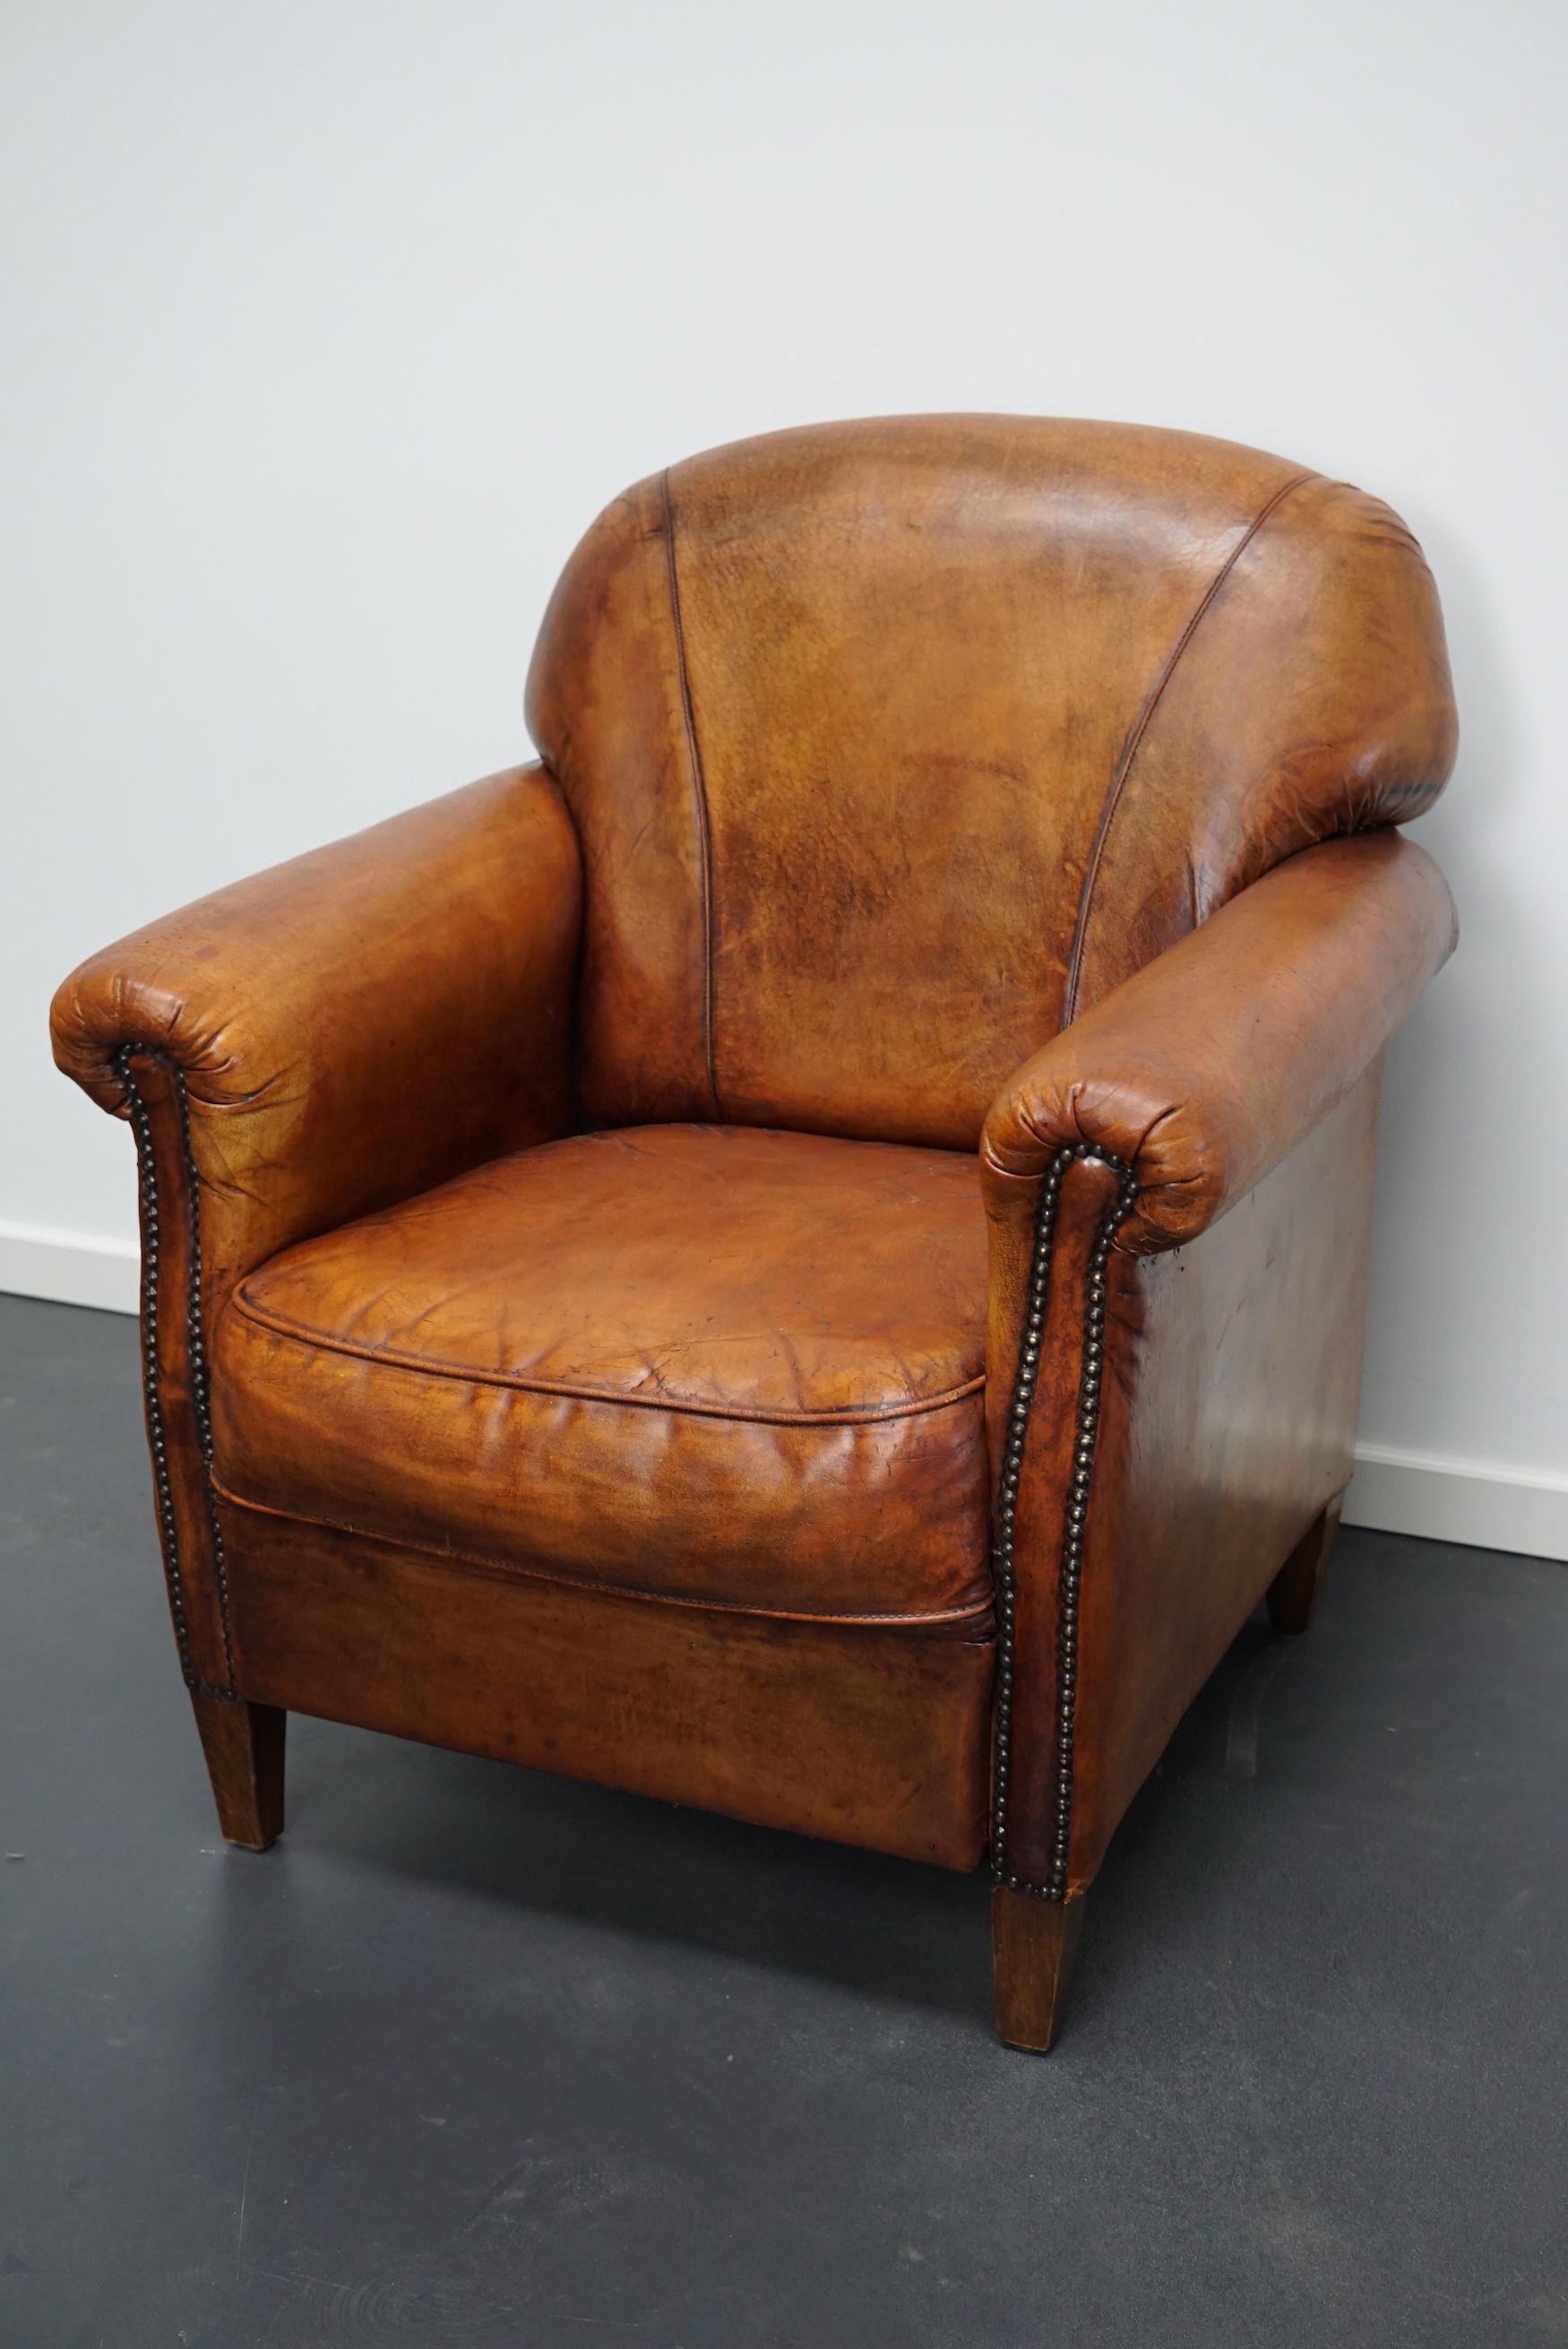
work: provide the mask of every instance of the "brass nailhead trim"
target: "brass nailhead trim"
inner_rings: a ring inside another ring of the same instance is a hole
[[[992,1878],[997,1885],[1058,1903],[1066,1898],[1070,1842],[1078,1622],[1085,1526],[1099,1416],[1107,1262],[1116,1232],[1132,1210],[1137,1181],[1127,1162],[1090,1143],[1059,1149],[1042,1176],[1022,1339],[999,1478],[992,1571],[998,1617],[991,1851]],[[1016,1634],[1016,1583],[1014,1550],[1016,1502],[1029,1416],[1037,1381],[1057,1203],[1063,1177],[1075,1160],[1104,1164],[1119,1176],[1118,1195],[1096,1233],[1089,1263],[1073,1462],[1065,1511],[1058,1584],[1056,1702],[1056,1811],[1049,1869],[1043,1884],[1024,1879],[1008,1868],[1006,1847],[1009,1758]]]
[[[225,1557],[211,1485],[212,1452],[209,1379],[203,1329],[199,1194],[192,1152],[187,1094],[182,1072],[162,1054],[144,1046],[126,1044],[115,1055],[115,1066],[125,1091],[138,1157],[139,1202],[143,1238],[141,1306],[143,1381],[161,1547],[179,1659],[184,1682],[191,1691],[231,1701],[236,1696]],[[201,1459],[221,1618],[227,1686],[208,1684],[195,1671],[191,1661],[165,1425],[157,1384],[157,1349],[159,1324],[160,1211],[150,1118],[130,1065],[138,1054],[169,1066],[173,1079],[190,1200],[191,1269],[187,1332],[191,1374],[191,1398]]]

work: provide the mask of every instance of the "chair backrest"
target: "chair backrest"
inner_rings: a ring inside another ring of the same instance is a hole
[[[608,508],[573,555],[548,609],[529,678],[529,723],[578,823],[588,876],[579,1050],[583,1114],[594,1123],[712,1118],[961,1147],[975,1143],[988,1102],[1019,1060],[1277,861],[1327,837],[1415,816],[1433,800],[1451,767],[1456,729],[1438,602],[1418,545],[1394,513],[1357,491],[1261,452],[1184,433],[1088,422],[962,415],[810,426],[710,451],[638,485]]]

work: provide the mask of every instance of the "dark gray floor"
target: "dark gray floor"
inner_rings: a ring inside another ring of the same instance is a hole
[[[19,2349],[624,2343],[670,2349],[985,2349],[1536,2344],[1568,2340],[1562,2025],[1567,1979],[1568,1572],[1555,1566],[1368,1535],[1343,1536],[1317,1628],[1297,1644],[1248,1631],[1203,1697],[1119,1837],[1089,1911],[1069,2033],[1047,2061],[1006,2054],[991,2040],[983,1886],[307,1721],[291,1723],[289,1835],[261,1859],[221,1846],[163,1613],[139,1415],[133,1328],[119,1319],[0,1298],[4,1574],[4,2114],[0,2144],[0,2340]]]

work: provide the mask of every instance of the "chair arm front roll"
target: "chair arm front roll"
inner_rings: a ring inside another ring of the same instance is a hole
[[[570,1117],[569,1039],[582,884],[575,834],[552,777],[534,766],[503,772],[201,899],[91,957],[58,989],[50,1015],[56,1061],[105,1109],[129,1115],[127,1058],[175,1079],[201,1195],[203,1272],[211,1306],[243,1272],[290,1242],[418,1191],[487,1157],[562,1133]]]
[[[1453,905],[1440,870],[1416,843],[1388,829],[1322,844],[1275,868],[1056,1037],[1017,1071],[987,1114],[982,1150],[989,1201],[1010,1215],[1019,1185],[1033,1185],[1062,1148],[1090,1143],[1131,1169],[1138,1195],[1115,1245],[1127,1253],[1148,1254],[1190,1242],[1243,1196],[1349,1092],[1382,1050],[1457,939]]]
[[[141,1321],[146,1412],[158,1522],[177,1651],[187,1685],[211,1697],[244,1696],[242,1642],[215,1501],[210,1335],[235,1282],[291,1243],[419,1192],[490,1157],[561,1134],[571,1119],[570,1040],[581,895],[580,857],[574,831],[551,776],[534,767],[500,774],[195,903],[93,957],[59,988],[51,1011],[56,1060],[100,1105],[129,1119],[137,1143],[142,1248]]]
[[[993,1861],[1001,1880],[1060,1899],[1090,1881],[1112,1829],[1179,1718],[1294,1544],[1348,1477],[1358,1393],[1377,1089],[1383,1047],[1455,940],[1452,904],[1438,867],[1414,844],[1384,832],[1321,845],[1275,869],[1064,1031],[1019,1070],[988,1114],[981,1151],[992,1254],[986,1357],[999,1636]]]

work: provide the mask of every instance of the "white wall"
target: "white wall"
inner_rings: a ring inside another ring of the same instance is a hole
[[[610,493],[667,458],[792,421],[882,410],[980,408],[1105,415],[1198,428],[1273,448],[1387,495],[1425,540],[1446,599],[1466,740],[1450,795],[1420,830],[1455,880],[1465,941],[1398,1043],[1391,1070],[1364,1437],[1374,1453],[1418,1455],[1415,1484],[1386,1462],[1365,1505],[1418,1523],[1433,1457],[1507,1471],[1470,1537],[1568,1548],[1568,1444],[1554,1176],[1568,1159],[1563,1077],[1565,767],[1560,680],[1568,626],[1563,126],[1568,15],[1554,0],[1185,1],[1116,5],[642,0],[573,7],[544,0],[10,0],[0,26],[5,219],[5,846],[11,855],[0,993],[8,1144],[0,1155],[1,1281],[98,1296],[127,1267],[20,1242],[24,1226],[128,1245],[134,1228],[129,1145],[48,1066],[44,1019],[51,987],[83,953],[149,914],[518,756],[520,679],[543,597],[577,533]]]

